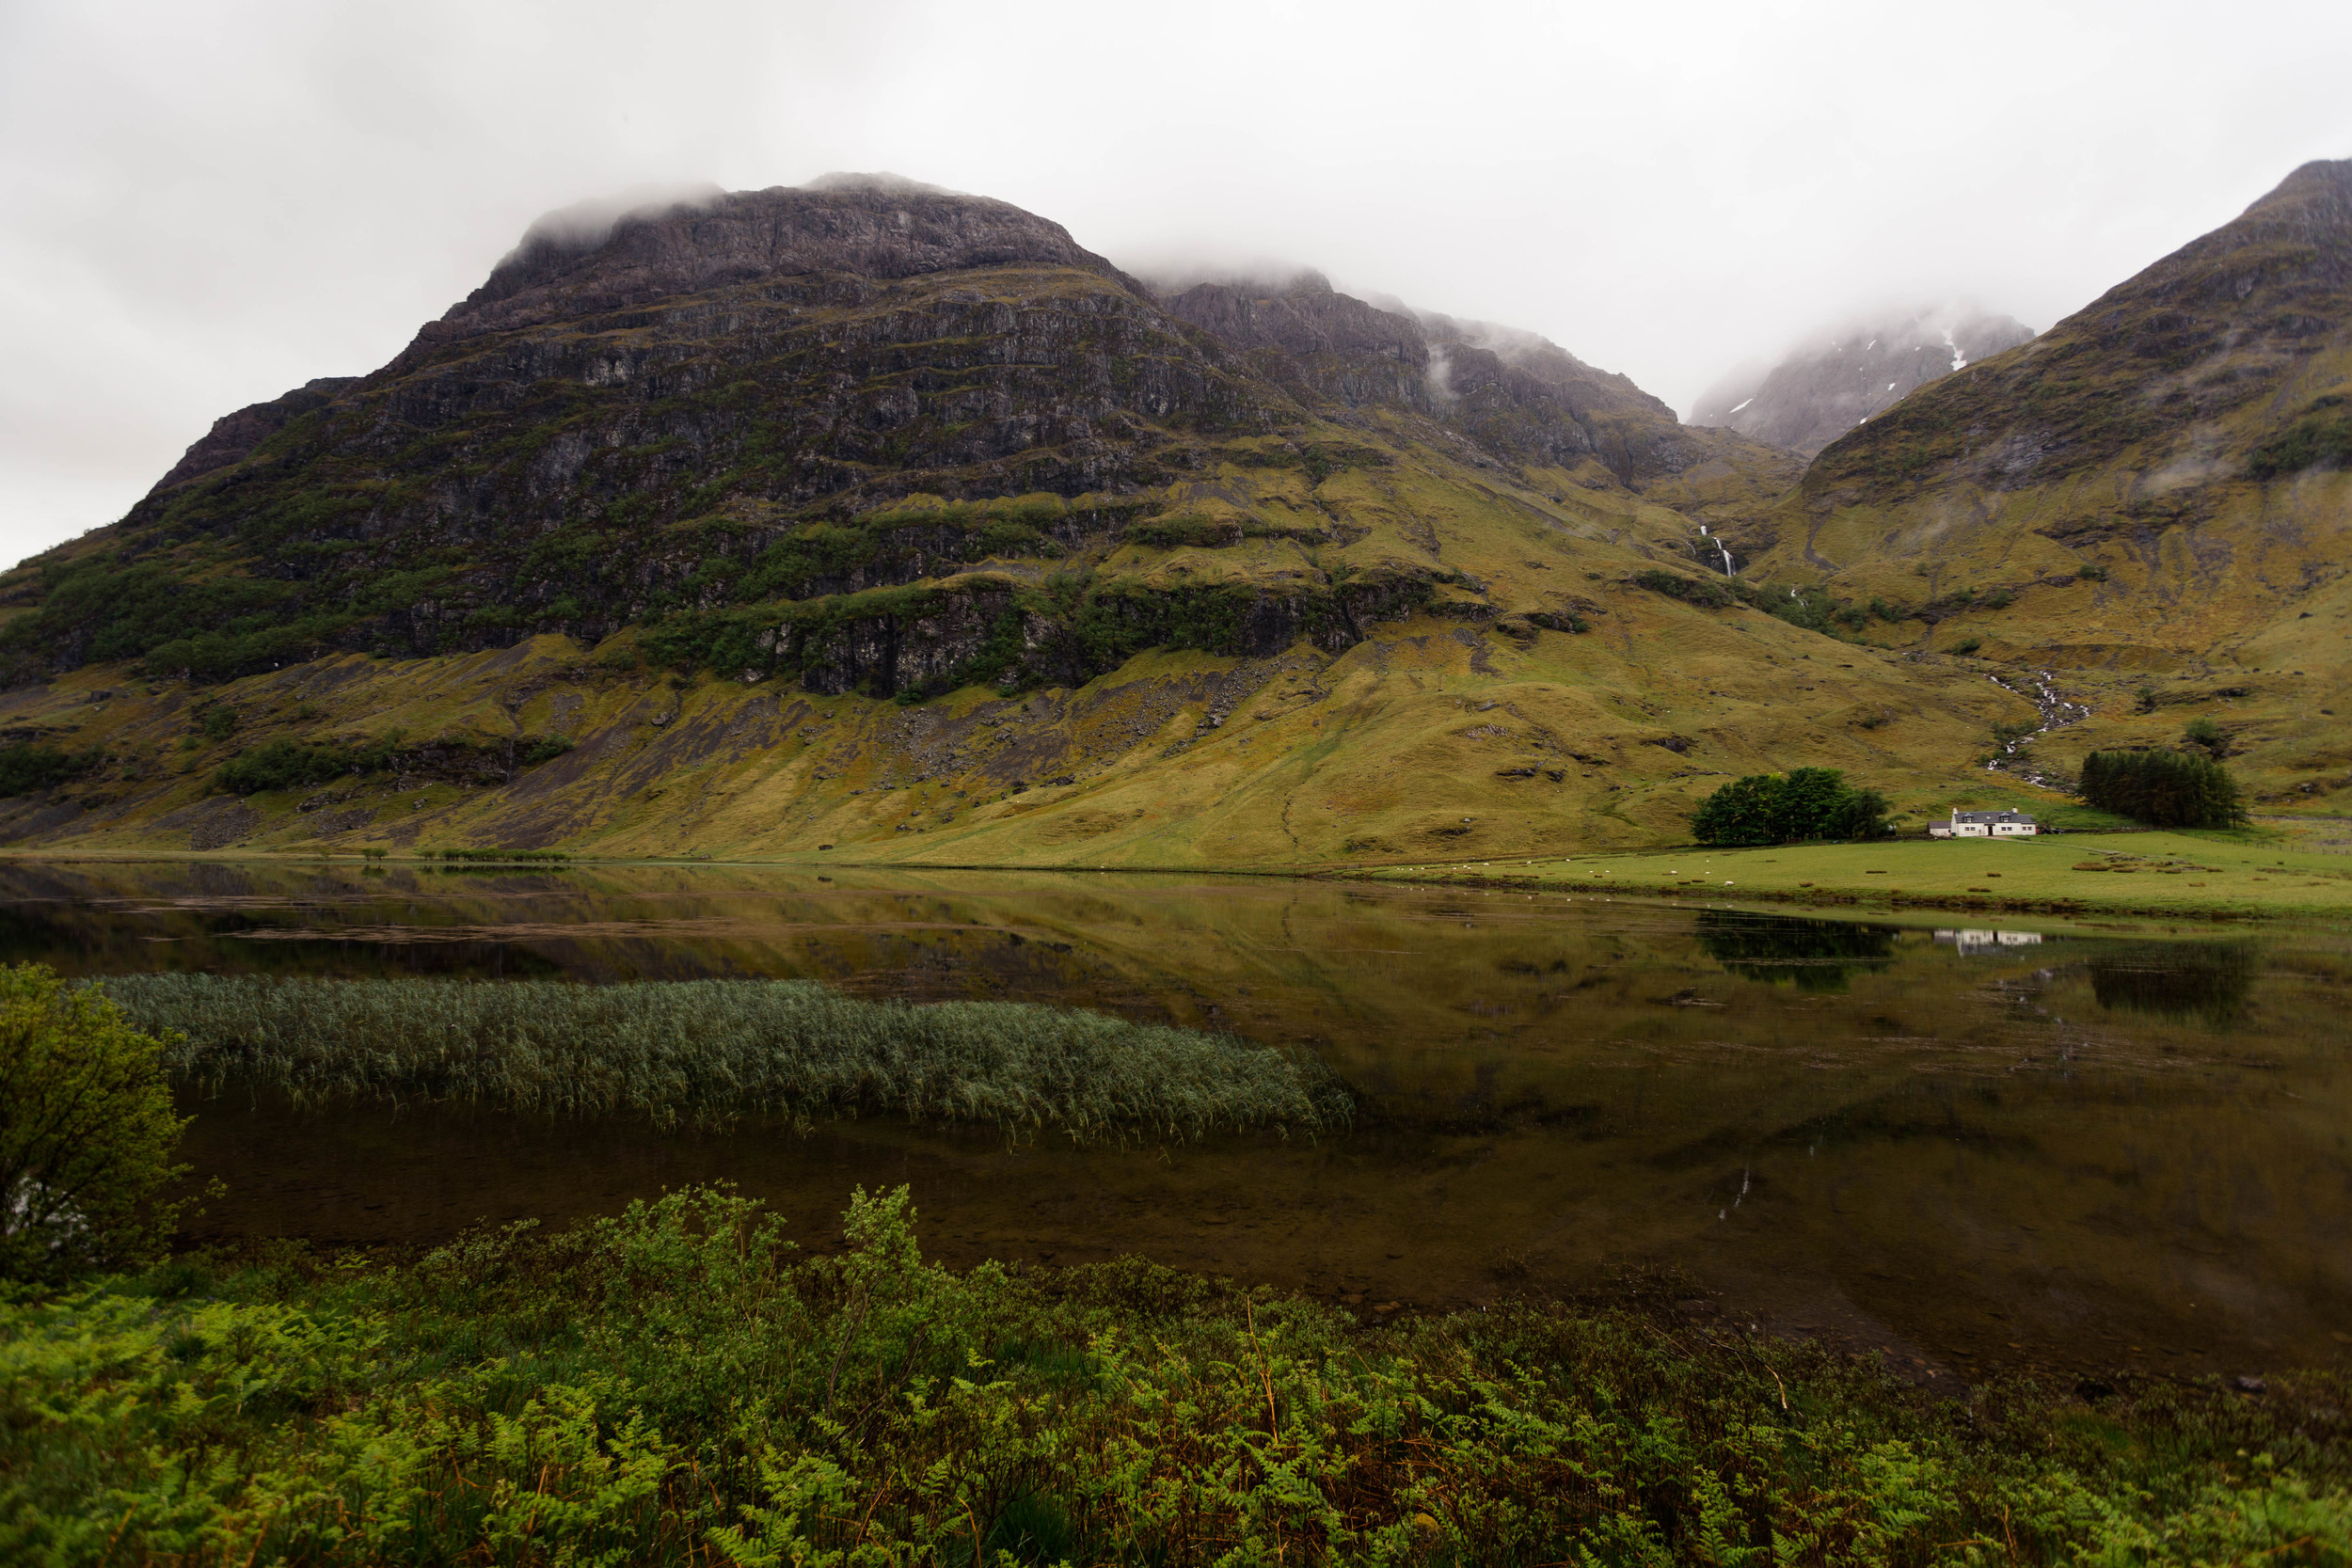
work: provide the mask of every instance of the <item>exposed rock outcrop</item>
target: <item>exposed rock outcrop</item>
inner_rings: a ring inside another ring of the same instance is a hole
[[[318,377],[271,401],[247,405],[215,420],[208,434],[191,445],[177,463],[151,488],[151,496],[199,476],[239,463],[294,419],[326,406],[336,393],[357,382],[357,377]]]

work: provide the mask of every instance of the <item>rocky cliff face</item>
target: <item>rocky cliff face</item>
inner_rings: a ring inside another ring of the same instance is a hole
[[[947,191],[888,176],[834,175],[807,186],[710,195],[633,210],[602,226],[553,214],[533,227],[478,291],[420,332],[416,344],[382,374],[395,374],[451,342],[776,278],[844,274],[880,282],[947,272],[1015,267],[1069,268],[1128,283],[1109,262],[1078,245],[1062,227],[1004,202]]]
[[[2010,317],[1971,311],[1927,310],[1818,336],[1814,344],[1792,353],[1764,373],[1729,377],[1700,399],[1691,414],[1692,425],[1725,428],[1807,457],[1921,387],[2032,339],[2031,330]]]
[[[336,393],[357,381],[355,377],[318,378],[276,399],[246,406],[217,420],[206,436],[195,442],[151,489],[151,496],[199,476],[239,463],[293,420],[325,407]]]
[[[970,680],[1084,679],[1147,645],[1262,651],[1275,636],[1359,637],[1369,618],[1405,612],[1461,578],[1428,529],[1352,485],[1348,476],[1429,464],[1449,473],[1503,472],[1559,501],[1570,485],[1626,496],[1737,448],[1682,429],[1657,401],[1530,336],[1381,310],[1311,277],[1274,296],[1212,286],[1162,301],[1047,220],[1000,202],[866,175],[749,193],[701,192],[617,213],[573,210],[542,220],[478,289],[371,376],[321,382],[224,419],[121,523],[12,573],[0,596],[24,610],[0,637],[19,674],[119,657],[209,681],[340,650],[410,657],[497,647],[548,631],[596,643],[634,625],[661,657],[831,688],[843,669],[885,694]],[[1184,565],[1175,553],[1229,551]]]
[[[1597,371],[1540,336],[1486,323],[1461,322],[1441,314],[1385,309],[1334,291],[1322,276],[1309,272],[1279,290],[1221,283],[1199,285],[1165,298],[1168,310],[1252,356],[1254,370],[1297,395],[1356,407],[1386,404],[1422,413],[1467,436],[1484,458],[1573,470],[1590,461],[1613,482],[1641,493],[1653,482],[1710,463],[1779,467],[1741,443],[1682,428],[1670,408],[1622,375]]]

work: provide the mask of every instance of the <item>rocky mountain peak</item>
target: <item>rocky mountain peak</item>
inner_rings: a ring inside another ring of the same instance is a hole
[[[1922,386],[2033,339],[2033,331],[2010,317],[1969,309],[1939,308],[1888,315],[1870,322],[1816,332],[1769,369],[1738,372],[1720,382],[1693,405],[1690,424],[1724,428],[1808,457]]]
[[[1230,346],[1245,351],[1275,347],[1295,356],[1375,355],[1420,367],[1428,360],[1425,334],[1416,321],[1335,291],[1322,273],[1307,271],[1277,290],[1242,283],[1205,282],[1168,296],[1164,303],[1172,313],[1213,333]]]
[[[728,193],[707,186],[631,205],[611,200],[579,204],[538,219],[478,290],[423,330],[393,369],[407,369],[419,354],[453,341],[521,328],[778,276],[845,274],[875,279],[897,279],[946,271],[1009,265],[1066,265],[1126,281],[1108,261],[1077,245],[1063,227],[1004,201],[957,193],[889,174],[831,174],[803,186]]]

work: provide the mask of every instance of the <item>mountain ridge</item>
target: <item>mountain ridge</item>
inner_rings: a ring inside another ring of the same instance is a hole
[[[822,188],[695,196],[549,226],[379,371],[311,386],[223,420],[125,519],[0,577],[5,736],[82,760],[73,782],[0,807],[0,840],[205,848],[452,843],[628,853],[856,854],[978,863],[1306,863],[1674,840],[1692,803],[1724,777],[1806,763],[1846,767],[1915,812],[2053,799],[2020,771],[1986,774],[1987,736],[2071,710],[2031,698],[2015,660],[2045,658],[2049,615],[2105,594],[2121,618],[2178,585],[2048,570],[1999,596],[1957,596],[1946,575],[1999,565],[2006,523],[1948,515],[1866,532],[1872,507],[1937,506],[1897,437],[2045,351],[2051,335],[1921,388],[1811,464],[1732,432],[1688,428],[1641,388],[1534,335],[1352,299],[1317,277],[1152,292],[1035,214],[873,176]],[[2128,660],[2049,656],[2087,719],[2035,743],[2058,771],[2079,742],[2160,742],[2164,701],[2235,702],[2214,673],[2135,704]],[[2301,731],[2283,751],[2248,750],[2266,792],[2317,752]],[[2332,245],[2335,230],[2299,208],[2264,220]],[[2342,534],[2324,459],[2310,527]],[[2256,630],[2276,609],[2241,595],[2228,612]],[[1935,573],[1903,598],[1923,548]]]

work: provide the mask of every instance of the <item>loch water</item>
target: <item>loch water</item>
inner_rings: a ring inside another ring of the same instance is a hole
[[[1665,1290],[1686,1311],[1879,1352],[1918,1377],[1967,1380],[1996,1370],[2241,1376],[2352,1355],[2352,934],[2314,927],[1800,916],[1767,909],[1304,879],[661,865],[544,868],[19,862],[0,865],[0,956],[86,976],[171,970],[341,976],[557,977],[596,984],[714,976],[815,978],[865,997],[1039,1001],[1308,1047],[1347,1082],[1362,1109],[1353,1131],[1316,1141],[1248,1134],[1188,1145],[1079,1146],[880,1117],[668,1132],[632,1122],[541,1122],[454,1103],[298,1110],[239,1089],[183,1100],[196,1174],[228,1185],[190,1229],[196,1243],[293,1236],[321,1247],[431,1244],[478,1223],[572,1220],[691,1181],[725,1180],[782,1211],[806,1244],[827,1245],[852,1187],[911,1184],[930,1256],[1075,1264],[1136,1252],[1172,1265],[1333,1296],[1365,1312],[1464,1307],[1517,1295]]]

